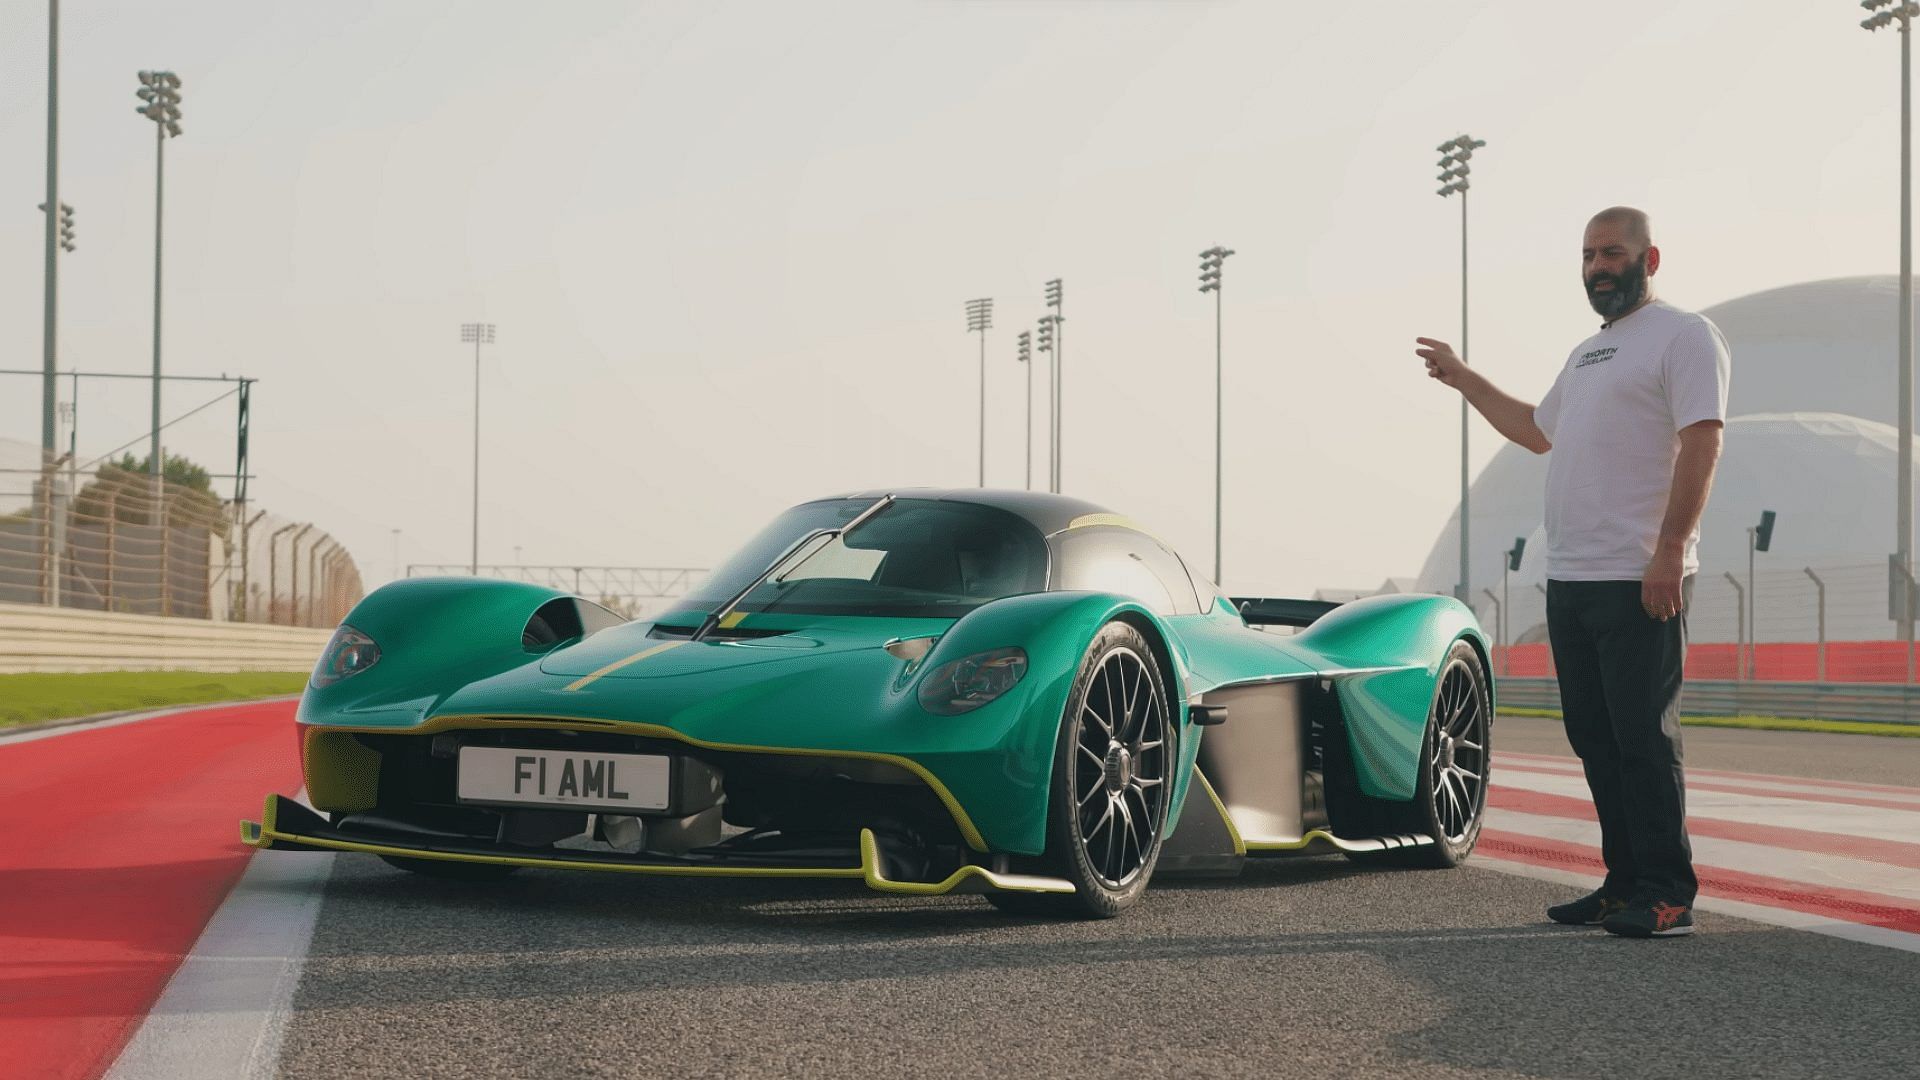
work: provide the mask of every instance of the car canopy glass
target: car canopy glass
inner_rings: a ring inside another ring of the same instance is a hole
[[[1038,530],[1015,513],[978,504],[941,500],[899,499],[849,534],[809,546],[781,572],[747,593],[736,612],[954,618],[996,598],[1046,590],[1048,547]],[[815,530],[841,527],[872,505],[871,499],[836,499],[807,503],[789,509],[710,575],[703,584],[659,619],[670,624],[696,622],[760,574],[793,543]]]

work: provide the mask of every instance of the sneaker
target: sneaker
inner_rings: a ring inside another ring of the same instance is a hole
[[[1603,890],[1597,890],[1589,894],[1568,902],[1548,907],[1547,914],[1552,921],[1567,925],[1600,925],[1609,916],[1628,907],[1627,900],[1607,895]]]
[[[1601,922],[1603,929],[1613,935],[1644,938],[1690,935],[1694,928],[1690,905],[1660,900],[1650,900],[1643,897],[1608,915]]]

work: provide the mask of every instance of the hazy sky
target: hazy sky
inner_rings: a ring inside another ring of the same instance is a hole
[[[166,370],[256,376],[252,499],[332,532],[353,551],[370,585],[391,572],[390,528],[403,529],[402,562],[465,563],[469,536],[473,354],[457,340],[463,320],[499,325],[483,364],[481,561],[669,566],[709,566],[784,505],[847,488],[975,483],[978,339],[964,331],[967,298],[996,299],[989,349],[989,484],[1021,486],[1024,380],[1013,339],[1040,314],[1043,281],[1065,278],[1065,488],[1146,521],[1207,570],[1213,541],[1213,304],[1194,289],[1199,250],[1226,243],[1226,583],[1234,593],[1294,594],[1415,573],[1458,496],[1458,397],[1424,377],[1411,338],[1459,333],[1459,203],[1436,197],[1437,144],[1464,130],[1490,143],[1472,162],[1473,361],[1514,394],[1535,399],[1595,320],[1577,282],[1580,228],[1593,209],[1624,201],[1655,214],[1664,297],[1690,308],[1797,280],[1897,268],[1898,39],[1861,31],[1854,0],[1615,0],[1609,4],[1196,2],[267,3],[66,3],[62,27],[61,198],[78,209],[79,251],[63,260],[61,366],[140,373],[150,366],[154,128],[134,112],[137,69],[170,68],[184,79],[184,137],[167,145]],[[0,7],[0,368],[40,367],[46,6],[26,0]],[[146,387],[83,387],[82,454],[142,437]],[[218,472],[232,471],[232,408],[225,402],[181,425],[168,443]],[[0,377],[0,436],[38,443],[39,380]],[[1035,381],[1035,476],[1044,487],[1045,366]],[[169,417],[218,392],[172,386]],[[1475,469],[1499,437],[1474,419]]]

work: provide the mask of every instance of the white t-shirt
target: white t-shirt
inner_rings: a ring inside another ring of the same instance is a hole
[[[1610,324],[1573,349],[1561,373],[1534,412],[1535,422],[1552,443],[1546,488],[1547,577],[1562,580],[1641,580],[1654,552],[1667,505],[1681,429],[1704,420],[1725,420],[1730,374],[1730,349],[1717,327],[1708,318],[1655,301]],[[1698,569],[1697,528],[1686,544],[1683,569],[1690,574]]]

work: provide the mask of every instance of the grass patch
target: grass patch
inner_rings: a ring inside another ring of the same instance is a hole
[[[258,672],[216,673],[181,671],[121,671],[113,672],[0,674],[0,728],[103,713],[278,696],[302,691],[309,676],[304,672]]]
[[[1681,724],[1691,726],[1814,732],[1920,738],[1920,724],[1912,724],[1808,718],[1794,718],[1748,715],[1736,716],[1682,715]],[[1499,708],[1498,715],[1559,719],[1563,717],[1559,710],[1528,708]]]

